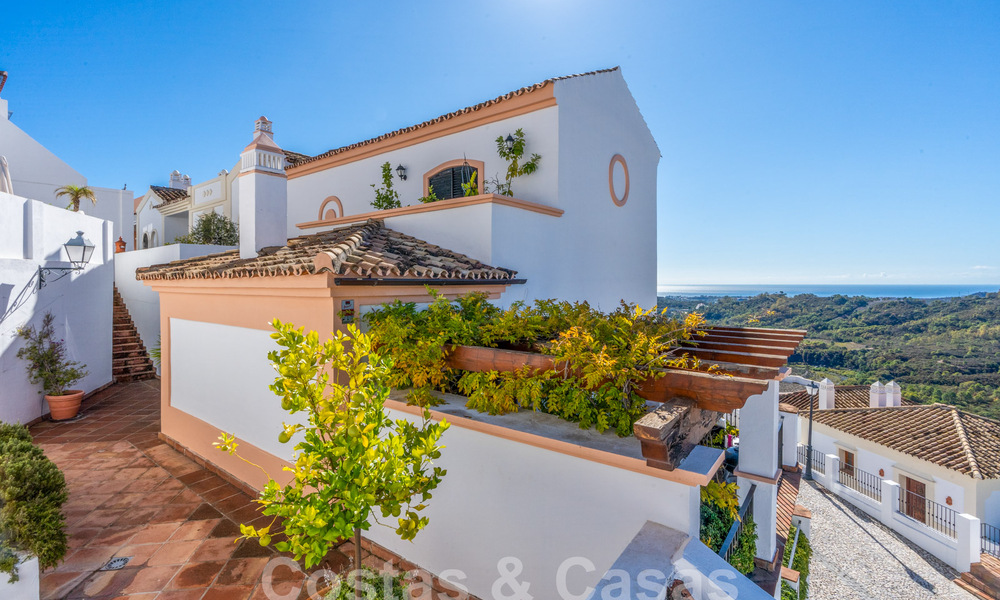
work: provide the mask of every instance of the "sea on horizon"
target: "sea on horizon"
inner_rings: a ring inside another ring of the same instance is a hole
[[[923,299],[956,297],[985,292],[993,293],[1000,291],[1000,284],[989,285],[985,284],[923,284],[919,285],[897,284],[893,285],[877,284],[819,284],[815,285],[658,285],[657,296],[699,297],[704,296],[719,297],[723,296],[750,297],[766,293],[770,294],[783,293],[789,296],[808,294],[824,297],[837,295],[874,297],[915,298]]]

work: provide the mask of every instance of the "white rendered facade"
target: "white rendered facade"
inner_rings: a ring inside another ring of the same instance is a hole
[[[55,193],[58,188],[67,185],[88,186],[88,179],[42,145],[10,120],[7,100],[0,98],[0,155],[7,159],[13,186],[13,194],[64,208],[68,203],[65,198],[56,198]],[[96,196],[96,205],[88,200],[81,201],[80,211],[88,215],[112,222],[114,239],[123,238],[128,248],[132,249],[133,191],[90,186]]]

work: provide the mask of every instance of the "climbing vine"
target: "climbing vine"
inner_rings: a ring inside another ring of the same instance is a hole
[[[390,386],[410,388],[408,401],[422,406],[433,402],[432,390],[455,391],[468,397],[468,407],[491,414],[502,414],[525,409],[549,413],[580,424],[581,428],[611,429],[623,437],[631,434],[633,423],[646,412],[646,401],[636,393],[642,383],[662,376],[664,367],[698,369],[699,361],[677,350],[678,343],[698,334],[704,320],[694,313],[681,320],[669,319],[663,313],[623,303],[617,310],[607,314],[592,309],[588,304],[545,300],[528,304],[517,301],[504,310],[489,302],[486,293],[472,292],[451,301],[434,290],[429,290],[433,300],[425,310],[418,310],[414,303],[390,302],[366,316],[374,338],[381,347],[392,348],[393,363]],[[495,347],[532,351],[552,356],[556,368],[543,370],[526,366],[518,370],[477,372],[453,370],[448,366],[447,355],[451,345]]]

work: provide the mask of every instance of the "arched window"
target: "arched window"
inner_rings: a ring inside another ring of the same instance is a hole
[[[151,231],[150,240],[150,246],[153,247],[157,247],[158,243],[158,238],[156,230]]]
[[[148,233],[144,233],[142,237],[142,248],[144,249],[148,249],[149,247],[149,237]]]
[[[481,194],[483,187],[483,180],[484,165],[482,161],[459,159],[441,164],[424,174],[424,194],[428,195],[430,186],[433,186],[434,194],[440,199],[446,199],[462,197],[466,194],[461,185],[469,183],[475,174],[476,185]]]

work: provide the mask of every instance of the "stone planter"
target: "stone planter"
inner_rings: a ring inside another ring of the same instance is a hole
[[[50,418],[56,421],[67,420],[76,417],[79,411],[84,393],[82,390],[67,390],[66,394],[53,396],[45,395],[45,399],[49,405],[50,411]]]

